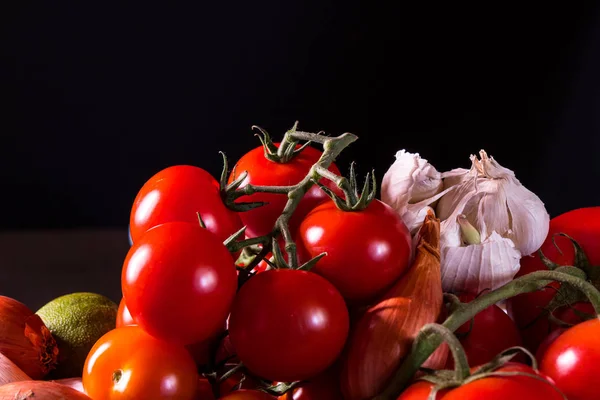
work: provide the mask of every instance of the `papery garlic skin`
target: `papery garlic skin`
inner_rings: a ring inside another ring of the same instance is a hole
[[[471,156],[472,166],[471,170],[457,169],[442,174],[445,188],[455,188],[441,198],[436,207],[436,215],[443,221],[447,220],[454,225],[458,215],[464,214],[469,222],[480,232],[483,242],[495,232],[502,237],[511,239],[517,249],[523,256],[532,254],[540,248],[548,234],[550,217],[541,199],[521,184],[510,169],[504,168],[482,150],[479,159],[475,156]],[[442,233],[442,246],[459,246],[462,241],[457,227],[452,235]]]
[[[456,293],[461,292],[479,293],[485,289],[494,290],[512,280],[520,268],[520,262],[521,254],[514,244],[511,239],[501,237],[498,233],[492,232],[482,243],[464,246],[448,246],[443,249],[441,254],[442,266],[442,285],[444,291]]]
[[[434,196],[443,191],[443,183],[441,174],[425,159],[421,158],[418,153],[410,153],[404,150],[400,150],[395,154],[396,159],[385,174],[382,180],[381,195],[381,200],[396,210],[399,214],[413,235],[422,224],[430,205],[438,199]]]

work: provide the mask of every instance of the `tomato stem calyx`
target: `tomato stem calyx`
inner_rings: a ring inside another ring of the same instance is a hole
[[[367,174],[361,191],[359,193],[354,163],[352,162],[350,168],[350,175],[349,179],[342,177],[336,175],[330,171],[321,168],[317,168],[317,172],[322,176],[334,182],[343,192],[345,198],[340,197],[327,187],[315,180],[315,182],[334,202],[339,209],[343,211],[359,211],[363,210],[376,198],[377,186],[374,170]]]
[[[497,289],[488,292],[476,298],[463,307],[458,308],[441,324],[453,332],[474,317],[478,313],[499,302],[518,295],[539,290],[554,281],[568,284],[576,288],[584,294],[593,306],[596,314],[600,314],[600,292],[592,284],[581,278],[560,271],[536,271],[515,279]],[[439,346],[443,342],[439,336],[430,334],[419,335],[419,340],[414,342],[412,350],[405,359],[385,390],[375,398],[380,400],[389,399],[395,399],[411,380],[420,367]]]

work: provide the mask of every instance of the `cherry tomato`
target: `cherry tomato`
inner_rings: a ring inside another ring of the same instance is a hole
[[[477,314],[471,322],[466,323],[454,333],[458,336],[467,356],[470,365],[475,366],[487,363],[504,350],[516,346],[522,346],[522,342],[519,334],[519,331],[512,319],[497,305],[493,305]],[[461,294],[458,296],[463,303],[467,303],[473,300],[477,296],[470,294]],[[453,369],[454,363],[452,357],[449,357],[446,366],[449,369]]]
[[[230,176],[229,181],[231,182],[238,178],[244,171],[249,172],[241,187],[247,184],[265,186],[287,186],[299,183],[308,173],[311,168],[318,160],[323,153],[319,150],[309,146],[286,163],[271,161],[264,156],[264,148],[260,146],[250,151],[240,158]],[[269,204],[239,214],[243,223],[247,228],[246,232],[248,236],[253,237],[265,235],[272,231],[276,220],[281,214],[288,199],[284,194],[255,193],[251,195],[239,198],[237,202],[265,202]],[[294,230],[302,217],[319,204],[329,199],[327,195],[315,184],[305,195],[296,209],[290,223],[291,229]],[[332,182],[326,179],[321,179],[320,183],[339,193],[339,188]],[[328,169],[339,175],[340,171],[333,163]],[[279,148],[279,143],[274,144]]]
[[[193,398],[197,390],[198,378],[195,364],[185,348],[159,340],[149,335],[138,326],[125,326],[111,331],[100,338],[90,350],[83,369],[82,384],[87,395],[94,399],[106,399],[114,400],[159,398],[184,400]]]
[[[175,222],[160,225],[151,229],[131,247],[125,260],[122,275],[122,289],[127,306],[134,320],[149,333],[157,338],[186,345],[203,341],[215,336],[224,325],[237,290],[237,277],[233,258],[219,239],[209,231],[191,223]]]
[[[221,242],[243,227],[242,223],[237,213],[227,208],[221,199],[219,184],[208,172],[198,167],[186,165],[176,165],[162,170],[150,178],[142,187],[135,198],[131,212],[130,221],[130,236],[133,243],[137,242],[144,233],[153,227],[168,222],[187,222],[199,224],[197,213],[199,213],[207,229],[215,234]]]
[[[279,397],[279,400],[320,400],[324,399],[331,400],[344,400],[340,389],[338,376],[334,373],[339,371],[331,370],[331,369],[313,378],[312,378],[290,390],[285,394]]]
[[[220,398],[219,400],[274,400],[276,398],[262,391],[254,390],[240,389],[242,390],[237,390],[226,395]]]
[[[598,367],[600,363],[600,319],[596,318],[576,325],[568,329],[552,342],[546,350],[540,363],[540,370],[551,378],[569,400],[586,400],[597,399],[599,392],[597,387],[598,377]]]
[[[411,236],[405,224],[393,209],[379,200],[373,200],[365,210],[349,212],[339,210],[333,202],[324,203],[311,211],[301,223],[297,234],[300,262],[304,262],[324,252],[328,254],[311,270],[330,281],[350,304],[363,303],[371,300],[395,282],[408,267],[411,254]]]
[[[592,265],[600,265],[600,247],[598,243],[600,239],[600,207],[590,207],[573,210],[551,219],[550,224],[549,234],[541,248],[545,256],[559,265],[574,265],[574,252],[572,243],[569,239],[555,234],[564,233],[570,236],[580,244]],[[534,352],[545,337],[558,326],[551,323],[545,315],[540,315],[555,294],[560,285],[558,282],[553,282],[545,289],[513,297],[507,303],[509,315],[514,319],[520,329],[524,344],[530,350]],[[521,266],[517,276],[521,276],[539,270],[547,270],[547,268],[541,261],[537,253],[532,256],[522,257]],[[560,250],[553,244],[553,238]]]
[[[538,378],[523,375],[501,376],[490,376],[481,378],[456,388],[439,392],[435,400],[499,400],[516,399],[539,400],[564,400],[562,395],[556,390],[545,375],[538,373],[527,365],[518,363],[508,363],[494,372],[508,372],[538,375]],[[408,387],[396,400],[428,400],[434,384],[427,382],[418,382]]]
[[[193,400],[215,400],[215,396],[214,396],[211,383],[205,378],[199,376],[198,382],[198,386],[196,394]]]
[[[537,361],[539,362],[541,361],[549,346],[563,333],[568,329],[566,328],[559,328],[552,331],[540,344],[537,349],[535,356]]]
[[[131,316],[131,315],[127,307],[123,298],[122,298],[119,304],[118,312],[117,313],[116,326],[117,328],[128,325],[137,325]]]
[[[349,316],[344,300],[334,286],[318,275],[300,270],[281,269],[267,271],[256,275],[241,287],[232,308],[229,327],[230,338],[237,355],[250,371],[262,378],[272,381],[288,382],[307,379],[316,375],[323,371],[335,361],[344,346],[349,331]]]

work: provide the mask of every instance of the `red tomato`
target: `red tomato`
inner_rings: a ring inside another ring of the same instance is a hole
[[[187,222],[198,224],[197,212],[201,215],[207,229],[218,237],[221,242],[243,227],[242,223],[237,213],[227,208],[221,199],[219,184],[209,173],[198,167],[186,165],[177,165],[162,170],[153,176],[144,184],[134,200],[130,218],[130,235],[133,243],[137,242],[144,233],[153,227],[168,222]]]
[[[199,376],[198,382],[198,386],[196,394],[193,400],[215,400],[215,398],[212,389],[211,383],[205,378]]]
[[[302,383],[278,398],[280,400],[320,400],[324,399],[331,400],[344,400],[340,389],[339,380],[333,371],[328,370],[328,371],[308,380],[304,383]]]
[[[436,396],[436,400],[497,400],[516,399],[539,400],[564,400],[563,396],[555,389],[546,376],[538,373],[539,379],[523,375],[505,376],[493,376],[483,377],[454,389],[442,391]],[[418,382],[408,387],[396,400],[428,400],[433,386],[430,382]],[[515,363],[507,363],[495,372],[519,372],[527,374],[536,375],[535,370],[525,364]]]
[[[127,307],[123,298],[122,298],[119,304],[118,313],[117,311],[116,327],[118,328],[122,326],[131,325],[136,325]]]
[[[237,277],[233,258],[219,239],[209,231],[191,223],[174,222],[160,225],[151,229],[131,247],[125,260],[122,275],[122,289],[129,311],[136,322],[150,334],[161,339],[186,345],[203,341],[215,336],[224,325],[237,290]]]
[[[600,363],[600,319],[596,318],[581,323],[568,329],[549,345],[540,363],[540,370],[551,378],[569,400],[586,400],[597,399],[599,395],[597,384],[598,380],[598,367]]]
[[[508,348],[516,346],[522,346],[522,342],[519,334],[519,331],[512,319],[497,305],[493,305],[477,314],[471,322],[466,323],[458,329],[455,333],[460,339],[468,359],[469,365],[474,366],[484,364],[490,361],[497,355]],[[476,296],[469,294],[462,294],[458,296],[462,302],[471,302]],[[445,368],[453,369],[454,363],[452,357],[449,357]]]
[[[537,349],[535,356],[537,361],[539,362],[541,361],[549,346],[563,333],[568,329],[566,328],[559,328],[552,331],[540,344]]]
[[[545,256],[559,265],[574,265],[574,253],[573,246],[570,240],[561,236],[553,236],[558,233],[564,233],[570,236],[580,244],[592,265],[600,265],[600,224],[600,206],[573,210],[556,217],[550,221],[549,235],[541,248]],[[551,323],[545,316],[539,316],[542,310],[554,296],[560,283],[554,282],[550,285],[554,288],[547,288],[536,292],[524,294],[509,299],[507,304],[509,313],[521,330],[521,333],[525,346],[534,352],[545,337],[554,329],[559,328]],[[534,271],[547,269],[536,254],[533,256],[521,258],[521,268],[517,276],[521,276]],[[552,241],[553,237],[560,251],[554,245]]]
[[[220,398],[219,400],[274,400],[276,398],[264,392],[256,390],[251,390],[241,389],[243,390],[238,390],[230,393]]]
[[[88,354],[83,371],[82,382],[85,392],[90,398],[113,400],[162,398],[163,399],[193,399],[197,389],[198,377],[195,364],[185,348],[156,339],[146,333],[138,326],[125,326],[108,332],[98,340]]]
[[[287,186],[299,183],[308,173],[311,168],[318,160],[323,152],[309,146],[286,163],[280,163],[268,160],[264,155],[264,148],[260,146],[245,154],[237,163],[228,181],[233,181],[245,171],[249,172],[241,188],[247,184],[266,186]],[[268,204],[240,214],[243,224],[247,227],[246,232],[248,236],[253,237],[265,235],[271,232],[277,219],[281,214],[288,199],[286,195],[263,193],[256,193],[249,196],[243,196],[236,201],[241,202],[267,202]],[[328,200],[328,196],[315,184],[305,195],[296,209],[290,223],[292,230],[296,227],[299,221],[312,209],[324,201]],[[332,182],[323,178],[320,183],[339,193],[339,188]],[[339,175],[341,171],[332,163],[329,170]],[[279,148],[279,143],[274,144]]]
[[[397,280],[409,265],[411,250],[411,237],[407,228],[397,213],[389,206],[378,200],[373,200],[365,210],[349,212],[339,210],[333,202],[324,203],[310,212],[301,223],[297,236],[300,261],[304,262],[326,251],[328,256],[324,256],[311,271],[324,277],[332,283],[349,303],[353,304],[366,302],[374,298]]]
[[[349,318],[347,309],[343,299],[335,287],[318,275],[300,270],[281,269],[268,271],[255,275],[240,289],[231,311],[229,330],[231,341],[241,361],[257,376],[272,381],[288,382],[307,379],[316,375],[323,371],[335,361],[344,346],[349,331]]]

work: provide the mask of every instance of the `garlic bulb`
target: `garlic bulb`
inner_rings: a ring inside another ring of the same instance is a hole
[[[470,170],[456,169],[443,174],[445,187],[448,191],[439,201],[436,208],[437,216],[442,220],[441,231],[442,278],[444,290],[450,292],[465,291],[478,292],[484,289],[495,289],[510,281],[519,270],[519,262],[522,255],[530,255],[542,245],[549,231],[549,216],[542,201],[518,181],[512,171],[499,165],[496,161],[482,150],[478,160],[476,156],[471,156],[472,166]]]
[[[385,174],[382,180],[381,195],[381,200],[397,211],[412,234],[416,233],[434,202],[439,198],[438,194],[443,190],[442,176],[427,160],[420,157],[418,153],[410,153],[400,149],[396,154],[396,159]]]
[[[542,201],[518,181],[513,171],[503,167],[481,149],[479,161],[475,155],[471,156],[472,166],[470,170],[458,169],[442,174],[444,178],[444,187],[457,187],[440,199],[436,208],[437,215],[442,221],[455,219],[463,213],[480,233],[483,242],[495,231],[502,237],[511,239],[523,256],[530,255],[540,248],[549,231],[549,216]],[[444,244],[454,246],[459,245],[460,237],[455,234],[452,238],[446,235],[443,239]]]

